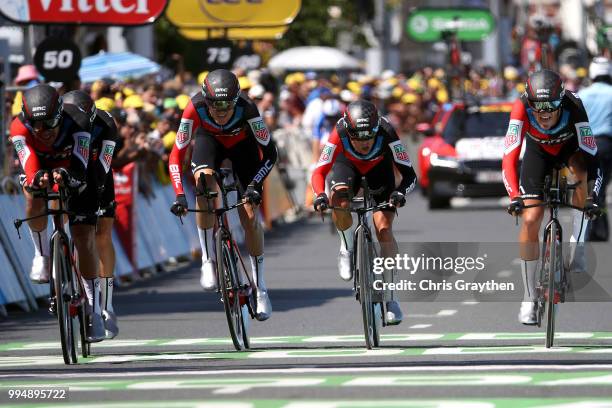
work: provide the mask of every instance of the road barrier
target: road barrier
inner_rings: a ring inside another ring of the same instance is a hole
[[[149,197],[137,192],[134,202],[134,221],[136,240],[135,259],[131,261],[126,250],[122,245],[117,232],[113,230],[113,238],[116,254],[115,277],[136,277],[143,270],[162,267],[170,258],[189,257],[201,251],[194,214],[189,214],[181,220],[170,213],[169,208],[175,197],[172,186],[155,183],[152,187],[152,193]],[[14,227],[14,219],[24,218],[25,200],[24,195],[14,195],[0,194],[0,315],[7,313],[3,305],[16,304],[27,312],[38,309],[37,299],[48,297],[49,291],[48,284],[34,284],[30,282],[29,277],[34,250],[32,241],[26,225],[22,226],[20,240]],[[269,203],[264,212],[266,216],[264,222],[269,226],[273,218],[282,216],[282,211],[290,207],[286,192],[276,172],[276,177],[271,177],[264,189],[269,193],[264,197]],[[244,243],[244,234],[240,224],[237,211],[230,211],[227,217],[234,237],[239,244]],[[189,183],[185,183],[186,195],[190,208],[195,208],[193,188]],[[236,194],[230,193],[230,203],[235,202]],[[49,219],[48,234],[53,230]]]

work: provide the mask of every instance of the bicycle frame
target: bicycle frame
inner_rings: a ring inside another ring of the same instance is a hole
[[[220,285],[221,299],[223,303],[233,344],[238,351],[249,348],[248,326],[247,313],[244,309],[245,305],[251,318],[255,317],[256,307],[252,289],[257,287],[252,277],[247,271],[238,247],[232,237],[228,224],[226,213],[236,208],[243,206],[247,203],[239,201],[235,204],[229,205],[227,193],[231,191],[237,191],[236,184],[226,185],[225,180],[233,171],[222,168],[219,172],[215,172],[214,177],[221,192],[221,204],[219,208],[210,209],[210,201],[207,209],[187,210],[191,212],[203,212],[215,215],[216,227],[215,238],[217,265],[217,277]],[[212,200],[218,196],[217,191],[210,191],[206,184],[205,175],[201,174],[198,182],[201,187],[202,191],[197,193],[207,200]],[[248,282],[247,286],[243,281],[244,275]]]
[[[369,212],[389,207],[388,203],[372,205],[372,196],[383,190],[370,191],[366,178],[362,176],[361,185],[363,192],[363,197],[356,198],[351,196],[352,188],[349,184],[349,208],[329,206],[329,209],[357,213],[357,224],[353,237],[353,256],[352,260],[353,270],[353,288],[356,298],[361,304],[366,345],[368,349],[380,346],[380,335],[379,328],[386,326],[383,302],[373,300],[372,292],[373,288],[370,280],[372,272],[372,256],[374,252],[372,248],[372,233],[368,224],[366,217]],[[359,207],[352,206],[356,203],[364,203]],[[366,274],[362,273],[365,268]]]
[[[540,328],[544,313],[546,312],[546,348],[552,347],[554,342],[555,318],[557,304],[565,302],[565,293],[569,286],[568,275],[563,260],[563,231],[562,226],[558,219],[559,210],[562,206],[583,211],[582,208],[566,203],[568,191],[577,188],[567,184],[567,180],[560,175],[560,168],[554,166],[552,176],[546,176],[544,188],[544,198],[542,203],[527,206],[523,208],[547,207],[549,211],[549,220],[544,229],[541,252],[540,275],[536,289],[538,294],[537,305],[537,324]]]
[[[73,319],[77,316],[80,324],[81,346],[82,353],[85,358],[89,353],[89,348],[85,336],[85,328],[86,320],[83,306],[84,292],[79,271],[71,251],[70,239],[64,228],[64,216],[74,214],[65,209],[66,195],[65,189],[60,187],[57,193],[50,193],[45,190],[33,192],[34,196],[45,199],[46,209],[42,214],[22,219],[15,220],[14,224],[19,236],[19,229],[23,222],[52,215],[54,230],[50,238],[50,264],[53,272],[50,276],[49,288],[50,292],[50,305],[49,310],[52,314],[57,315],[60,331],[62,350],[65,364],[72,364],[77,363],[76,350],[76,333]],[[48,201],[58,201],[58,209],[49,208]],[[68,285],[68,293],[65,293],[65,285]],[[57,259],[58,254],[61,255],[61,259]],[[66,272],[67,276],[60,276]]]

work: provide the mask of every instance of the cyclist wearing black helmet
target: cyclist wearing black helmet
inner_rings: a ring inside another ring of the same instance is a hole
[[[522,221],[519,237],[522,274],[525,292],[519,315],[519,321],[524,324],[535,324],[536,279],[539,255],[539,232],[544,213],[544,207],[522,208],[527,205],[540,203],[543,198],[543,188],[545,177],[550,174],[555,164],[565,164],[579,183],[574,195],[574,205],[586,208],[584,213],[574,210],[573,234],[570,241],[576,243],[572,248],[570,268],[576,272],[584,271],[584,247],[580,243],[584,242],[584,237],[589,218],[595,217],[601,212],[596,203],[602,179],[597,160],[597,148],[586,112],[580,99],[573,93],[565,90],[561,79],[557,73],[549,70],[542,70],[531,74],[528,79],[525,93],[514,103],[505,140],[505,150],[502,167],[503,180],[511,200],[508,212],[513,215],[521,215]],[[525,150],[520,171],[520,180],[516,170],[524,140]]]
[[[364,175],[371,189],[383,189],[382,193],[373,196],[376,203],[390,202],[392,206],[387,210],[373,212],[373,219],[378,240],[381,244],[383,257],[394,257],[398,249],[392,230],[395,211],[394,207],[402,207],[405,203],[405,197],[416,185],[416,176],[406,150],[392,126],[385,117],[380,117],[376,108],[371,102],[361,100],[350,103],[343,116],[337,123],[324,146],[311,181],[315,196],[314,207],[317,212],[323,210],[329,205],[330,200],[325,192],[325,183],[328,172],[331,191],[331,201],[334,206],[349,207],[348,194],[349,178],[353,181],[353,193],[357,193],[360,187],[358,182]],[[341,278],[347,281],[352,280],[351,258],[352,251],[353,221],[350,213],[334,211],[334,221],[340,237],[340,247],[338,266]],[[391,324],[399,324],[402,319],[402,313],[398,303],[393,300],[387,303],[386,323]],[[395,186],[394,166],[403,176],[399,186]],[[392,271],[384,277],[388,283],[393,280]]]
[[[246,244],[250,257],[254,280],[257,284],[257,307],[256,316],[258,320],[268,320],[272,311],[264,280],[263,231],[257,217],[258,207],[261,202],[263,181],[272,169],[277,157],[276,146],[255,104],[245,95],[241,93],[238,78],[228,70],[219,69],[209,73],[202,84],[202,92],[192,97],[183,113],[169,162],[169,169],[176,195],[171,211],[177,216],[186,214],[187,204],[182,183],[182,168],[186,151],[195,138],[191,162],[191,169],[195,179],[199,180],[200,174],[205,174],[208,187],[215,188],[213,175],[224,159],[229,159],[237,176],[241,193],[247,204],[239,209],[240,220],[245,232]],[[205,290],[216,290],[218,286],[216,275],[215,254],[213,247],[213,232],[214,216],[198,212],[196,219],[203,254],[200,283]],[[204,198],[196,194],[196,209],[208,209],[208,204]],[[194,138],[194,131],[201,130]]]
[[[103,210],[97,221],[95,235],[100,261],[101,310],[107,339],[113,339],[118,333],[117,322],[112,303],[112,298],[114,279],[115,255],[112,238],[112,230],[115,213],[113,203],[115,199],[115,192],[111,164],[116,148],[120,141],[117,135],[117,127],[111,114],[103,110],[97,110],[94,102],[88,94],[79,90],[74,90],[63,95],[64,107],[65,112],[85,129],[89,130],[91,134],[91,147],[90,160],[87,172],[88,184],[97,186],[98,207]]]
[[[94,226],[96,217],[90,215],[97,210],[95,188],[88,187],[86,173],[89,161],[91,136],[88,129],[84,129],[72,118],[64,112],[62,99],[54,88],[45,84],[41,84],[27,90],[23,93],[22,112],[11,122],[10,137],[25,174],[22,179],[26,201],[26,218],[44,212],[45,202],[40,198],[33,198],[30,189],[47,189],[52,182],[66,186],[73,192],[67,204],[69,210],[76,214],[69,217],[71,234],[79,254],[79,267],[84,280],[89,306],[94,311],[87,335],[90,341],[100,341],[104,339],[104,328],[98,305],[99,294],[98,269],[98,256],[95,244]],[[34,242],[35,252],[30,278],[35,282],[44,283],[49,282],[49,238],[46,232],[48,219],[39,218],[27,222]]]

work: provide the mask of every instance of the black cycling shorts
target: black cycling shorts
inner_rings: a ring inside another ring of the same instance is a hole
[[[577,152],[580,151],[576,138],[574,138],[564,144],[558,155],[552,155],[541,148],[539,144],[533,140],[527,139],[525,151],[522,161],[520,173],[520,187],[521,197],[525,199],[537,199],[542,200],[544,187],[545,177],[552,174],[553,168],[557,165],[568,166],[569,159]]]
[[[261,166],[261,153],[256,140],[252,138],[247,138],[236,144],[230,150],[226,148],[211,135],[199,133],[195,138],[195,144],[192,155],[191,162],[191,168],[193,173],[202,169],[211,168],[216,171],[219,169],[223,160],[228,159],[231,161],[233,170],[237,177],[240,184],[239,187],[241,194],[255,177]],[[263,189],[260,182],[256,187],[261,193]]]
[[[385,158],[368,172],[365,176],[370,189],[375,190],[382,188],[382,192],[372,196],[377,205],[388,202],[391,194],[395,188],[395,178],[392,158],[386,155]],[[360,181],[363,176],[348,158],[341,153],[337,158],[327,179],[332,191],[339,186],[348,185],[352,185],[353,195],[356,195],[361,187]],[[394,207],[383,210],[386,211],[395,211]]]
[[[103,211],[100,217],[111,218],[115,218],[115,206],[110,204],[115,200],[115,194],[113,173],[112,169],[110,169],[105,181],[104,188],[102,195],[100,198],[99,206]]]

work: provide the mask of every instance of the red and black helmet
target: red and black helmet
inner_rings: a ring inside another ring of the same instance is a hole
[[[365,100],[361,100],[350,103],[346,109],[343,117],[344,125],[351,139],[364,140],[368,140],[375,137],[380,125],[380,118],[377,110],[374,104]]]
[[[63,101],[56,89],[49,85],[45,84],[39,84],[25,91],[22,98],[22,111],[23,119],[31,125],[37,122],[42,122],[45,128],[50,129],[57,127],[61,120],[63,109]]]
[[[563,97],[565,93],[563,81],[557,73],[551,70],[543,69],[543,70],[532,73],[527,80],[525,94],[529,107],[538,112],[547,111],[554,111],[560,108]]]
[[[210,72],[206,77],[202,85],[202,92],[205,100],[208,106],[220,110],[227,110],[233,108],[237,101],[240,93],[240,87],[238,79],[231,71],[224,69],[218,69]]]

